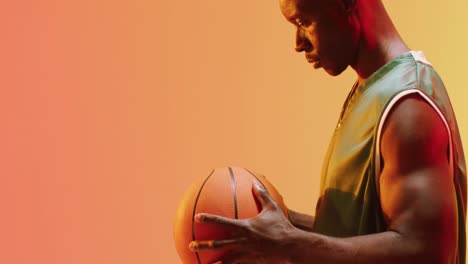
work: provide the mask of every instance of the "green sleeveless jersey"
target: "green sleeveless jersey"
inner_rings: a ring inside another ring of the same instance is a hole
[[[401,55],[385,65],[373,74],[360,86],[354,86],[344,105],[342,113],[323,163],[321,179],[320,196],[317,205],[314,232],[336,237],[346,237],[370,234],[387,231],[380,204],[378,179],[381,171],[380,164],[380,139],[382,127],[386,117],[393,105],[406,95],[416,93],[426,100],[444,120],[450,136],[450,141],[449,159],[452,165],[452,175],[457,197],[458,207],[458,227],[459,233],[458,240],[459,263],[465,263],[466,170],[463,151],[457,123],[445,88],[439,76],[421,52],[412,51]]]

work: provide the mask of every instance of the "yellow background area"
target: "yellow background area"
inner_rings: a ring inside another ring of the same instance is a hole
[[[179,263],[172,237],[172,225],[177,205],[183,193],[195,178],[207,175],[214,168],[231,165],[245,167],[266,175],[282,194],[290,208],[313,214],[317,197],[321,162],[344,100],[356,77],[351,70],[336,78],[329,77],[323,70],[314,71],[303,55],[294,52],[294,27],[282,17],[277,1],[156,1],[143,0],[25,1],[2,1],[0,12],[0,122],[0,242],[0,263],[64,263],[68,264]],[[455,109],[464,142],[468,142],[468,117],[466,79],[468,2],[460,0],[439,1],[433,0],[386,0],[385,4],[401,34],[411,48],[423,51],[445,81]]]

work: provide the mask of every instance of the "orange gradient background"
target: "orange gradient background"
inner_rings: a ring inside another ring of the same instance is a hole
[[[317,195],[321,162],[344,99],[355,78],[351,70],[334,79],[321,70],[315,72],[303,56],[294,52],[294,29],[281,15],[277,1],[161,1],[137,0],[30,1],[16,0],[0,2],[0,197],[0,263],[20,264],[179,263],[173,243],[172,226],[177,205],[184,191],[195,178],[207,175],[213,168],[231,165],[242,166],[266,175],[282,194],[288,207],[313,214]],[[466,66],[468,39],[467,18],[468,2],[460,0],[439,1],[433,0],[386,0],[386,5],[402,35],[412,49],[423,50],[444,79],[456,111],[464,142],[468,142],[468,119]]]

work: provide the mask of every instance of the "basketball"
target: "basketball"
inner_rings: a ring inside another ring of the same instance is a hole
[[[193,252],[188,247],[190,242],[196,240],[219,240],[231,238],[233,236],[219,227],[212,225],[198,223],[194,221],[194,216],[198,213],[205,213],[214,214],[237,219],[242,219],[255,217],[261,210],[259,202],[256,201],[252,192],[253,182],[255,179],[259,181],[282,209],[286,217],[287,215],[287,209],[283,201],[282,197],[272,184],[268,182],[264,176],[255,173],[243,168],[235,167],[226,167],[213,170],[209,175],[198,179],[191,185],[182,198],[177,209],[174,225],[174,237],[176,249],[183,264],[208,264],[216,261],[228,252],[224,250]]]

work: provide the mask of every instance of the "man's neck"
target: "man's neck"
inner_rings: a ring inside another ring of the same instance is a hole
[[[379,4],[370,6],[363,5],[359,7],[359,16],[361,24],[361,39],[355,62],[351,66],[356,72],[358,76],[358,84],[360,84],[371,75],[387,63],[402,54],[410,51],[399,35],[385,9],[383,5],[379,0]]]

